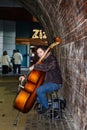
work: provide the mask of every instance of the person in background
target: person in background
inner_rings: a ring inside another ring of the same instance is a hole
[[[18,74],[21,74],[21,64],[23,60],[22,54],[18,51],[20,50],[17,50],[14,54],[13,59],[14,57],[14,63],[15,65],[14,70],[14,74],[16,74],[17,73],[17,69],[18,69]]]
[[[13,68],[13,73],[16,73],[14,72],[15,70],[15,64],[14,59],[14,55],[16,52],[16,50],[14,48],[12,56],[11,61]]]
[[[2,74],[7,74],[9,71],[10,58],[7,52],[8,51],[3,51],[3,54],[1,62],[2,66]]]
[[[57,90],[58,91],[62,86],[62,78],[61,73],[56,57],[49,52],[46,56],[43,62],[41,63],[43,64],[39,64],[38,62],[30,67],[29,69],[30,71],[35,70],[43,71],[46,72],[45,79],[44,78],[44,83],[40,86],[38,87],[36,91],[37,97],[37,102],[43,106],[43,109],[40,111],[38,112],[41,114],[46,112],[50,110],[48,101],[46,95],[48,93],[53,92]],[[40,59],[44,54],[47,48],[43,47],[39,47],[37,50],[37,54]],[[23,78],[25,77],[21,76],[20,75],[19,80],[23,80],[22,81],[25,79]]]

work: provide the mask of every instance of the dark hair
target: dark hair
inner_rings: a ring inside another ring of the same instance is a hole
[[[6,55],[7,55],[7,51],[3,51],[3,56]]]
[[[36,47],[38,48],[36,49],[40,48],[45,51],[46,49],[47,51],[48,46],[43,46],[41,45]]]
[[[19,52],[19,49],[15,50],[18,52]]]
[[[14,49],[13,52],[14,53],[17,51]]]

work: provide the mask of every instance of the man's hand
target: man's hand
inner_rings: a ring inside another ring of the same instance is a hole
[[[22,84],[25,79],[25,76],[21,76],[20,75],[19,80],[21,83]]]

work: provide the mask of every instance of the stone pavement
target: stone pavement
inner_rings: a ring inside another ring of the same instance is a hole
[[[7,76],[0,76],[0,130],[6,130],[4,129],[9,130],[75,130],[74,127],[74,121],[72,119],[71,115],[70,115],[66,112],[63,113],[63,118],[61,120],[57,120],[53,121],[47,118],[48,117],[41,116],[35,112],[36,111],[32,109],[31,111],[25,114],[21,113],[20,113],[17,124],[15,126],[14,123],[15,119],[18,112],[17,110],[13,108],[13,105],[14,99],[17,93],[18,87],[18,78],[20,77],[16,76],[11,76],[13,75],[9,76],[11,75]]]

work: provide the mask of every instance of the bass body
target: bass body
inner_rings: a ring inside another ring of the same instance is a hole
[[[43,83],[45,76],[45,72],[44,72],[33,70],[28,77],[27,82],[24,87],[24,89],[21,89],[17,95],[14,102],[14,107],[23,113],[25,113],[29,112],[31,108],[32,108],[36,99],[36,89]]]

